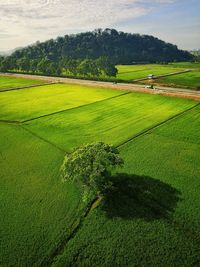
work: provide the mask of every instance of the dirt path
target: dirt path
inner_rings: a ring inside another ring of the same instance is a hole
[[[200,92],[198,91],[193,90],[189,90],[182,88],[176,88],[162,87],[156,86],[154,90],[145,88],[145,85],[134,84],[128,83],[118,83],[97,81],[66,78],[57,77],[39,76],[26,74],[0,73],[0,76],[18,77],[22,78],[26,78],[46,80],[50,82],[50,81],[56,83],[67,83],[83,85],[90,86],[96,86],[104,88],[109,88],[115,90],[124,90],[132,92],[140,92],[152,94],[158,94],[171,96],[183,98],[187,98],[196,100],[200,100]]]

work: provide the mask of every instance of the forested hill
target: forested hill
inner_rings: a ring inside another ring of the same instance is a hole
[[[12,59],[22,59],[22,58],[30,60],[40,59],[46,57],[53,61],[58,61],[63,58],[83,59],[87,58],[92,59],[96,59],[102,56],[106,56],[116,64],[130,64],[134,62],[159,62],[192,60],[193,56],[189,53],[178,49],[177,46],[167,43],[152,36],[119,32],[113,29],[107,29],[103,30],[99,29],[92,32],[87,32],[74,35],[66,35],[63,37],[59,37],[53,41],[53,39],[40,43],[39,42],[26,48],[16,51],[11,55]]]

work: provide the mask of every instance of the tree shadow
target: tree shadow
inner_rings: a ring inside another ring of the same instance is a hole
[[[165,183],[153,178],[145,176],[138,176],[121,173],[112,177],[111,179],[113,183],[113,189],[111,189],[106,192],[104,200],[102,204],[102,209],[106,214],[110,218],[115,218],[120,217],[125,219],[138,218],[142,218],[148,221],[153,220],[165,218],[168,219],[172,216],[177,204],[180,199],[180,192],[168,184]]]

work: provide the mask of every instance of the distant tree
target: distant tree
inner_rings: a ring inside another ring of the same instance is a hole
[[[111,60],[109,60],[109,58],[105,56],[100,56],[102,57],[99,57],[96,61],[98,67],[101,73],[107,76],[116,76],[117,72],[118,72],[117,67],[116,69],[114,62],[113,64]]]
[[[100,74],[101,73],[98,67],[97,61],[90,59],[86,59],[82,61],[81,61],[78,67],[78,73],[82,76],[87,76],[98,77]]]
[[[6,66],[4,57],[1,57],[0,55],[0,72],[4,72],[8,70]]]
[[[37,71],[38,60],[36,59],[32,59],[34,60],[30,60],[30,70],[34,73],[38,72]]]
[[[67,73],[69,72],[69,59],[67,58],[62,58],[60,61],[60,65],[61,69]]]
[[[5,72],[15,67],[16,67],[16,66],[13,59],[10,57],[1,57],[0,62],[0,70],[1,72]]]
[[[78,67],[77,68],[78,73],[82,76],[87,76],[85,77],[89,76],[91,70],[91,66],[90,61],[89,59],[84,59],[86,60],[81,61]]]
[[[102,142],[98,142],[96,143],[90,144],[81,147],[75,150],[70,154],[66,155],[61,169],[62,178],[65,180],[69,180],[74,182],[81,183],[86,189],[90,190],[96,194],[103,195],[106,191],[106,189],[111,188],[112,184],[110,179],[112,170],[118,166],[123,166],[123,161],[119,155],[119,151],[115,147],[111,145],[105,144]]]
[[[30,69],[30,61],[26,58],[23,57],[23,58],[18,59],[17,61],[17,65],[20,70],[25,71],[29,71]]]
[[[50,64],[50,60],[49,59],[45,57],[46,58],[42,58],[38,63],[37,66],[37,70],[42,73],[45,74],[49,74],[49,69],[46,67]]]
[[[73,74],[75,76],[77,76],[78,72],[78,69],[79,61],[75,59],[69,59],[68,62],[68,68],[69,72]]]

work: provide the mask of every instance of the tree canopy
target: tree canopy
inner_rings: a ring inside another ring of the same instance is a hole
[[[70,154],[66,155],[61,169],[62,178],[65,180],[69,180],[75,182],[80,183],[86,188],[96,193],[100,194],[104,194],[105,190],[112,186],[111,180],[109,178],[111,177],[111,173],[115,167],[123,165],[123,161],[119,155],[119,151],[114,146],[106,144],[102,142],[96,142],[98,143],[89,144],[81,147],[75,150]]]

